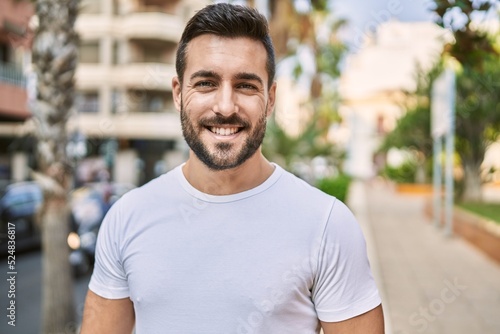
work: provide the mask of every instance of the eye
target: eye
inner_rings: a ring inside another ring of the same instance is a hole
[[[241,83],[237,85],[238,88],[248,90],[257,90],[257,87],[255,85],[247,83]]]
[[[209,81],[198,81],[200,82],[196,82],[194,86],[196,87],[203,88],[208,88],[215,87],[215,84],[213,82]]]

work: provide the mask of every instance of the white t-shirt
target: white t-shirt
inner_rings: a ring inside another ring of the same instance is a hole
[[[126,194],[113,206],[103,222],[98,238],[95,267],[89,286],[94,293],[109,299],[130,298],[134,304],[137,334],[166,333],[219,334],[223,333],[308,334],[319,333],[319,320],[331,322],[344,320],[369,311],[380,304],[380,298],[370,271],[363,235],[350,210],[340,201],[316,189],[276,165],[275,171],[264,183],[250,190],[231,195],[217,196],[202,193],[190,185],[183,175],[181,166]]]

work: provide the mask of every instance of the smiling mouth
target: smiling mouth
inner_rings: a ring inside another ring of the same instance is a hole
[[[208,130],[217,135],[225,136],[229,136],[237,133],[241,131],[244,128],[238,127],[220,127],[210,126],[212,127],[207,127]]]

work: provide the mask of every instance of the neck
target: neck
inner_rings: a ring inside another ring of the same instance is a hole
[[[194,155],[191,150],[189,158],[182,170],[186,178],[191,185],[198,190],[211,195],[229,195],[249,190],[263,183],[274,171],[274,166],[258,151],[250,158],[241,165],[237,167],[220,171],[215,171],[210,169]]]

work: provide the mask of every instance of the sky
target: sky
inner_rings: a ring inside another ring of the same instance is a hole
[[[375,24],[386,20],[389,15],[403,21],[416,21],[431,20],[431,16],[426,8],[431,1],[427,0],[331,0],[334,8],[339,15],[347,17],[355,26],[361,28],[367,24]]]
[[[375,30],[378,25],[391,19],[396,19],[402,21],[432,21],[431,13],[427,9],[428,4],[433,1],[425,0],[331,0],[335,14],[348,20],[348,26],[343,33],[343,36],[352,47],[362,43],[364,37],[367,32]]]

